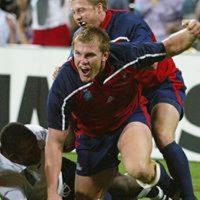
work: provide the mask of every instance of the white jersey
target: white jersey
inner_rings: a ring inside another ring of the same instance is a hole
[[[29,200],[46,200],[47,196],[46,183],[44,169],[44,150],[45,142],[47,135],[47,130],[40,126],[36,125],[26,125],[26,127],[30,129],[36,136],[38,141],[39,148],[42,150],[42,154],[40,163],[36,165],[27,167],[22,165],[17,164],[10,161],[1,154],[0,155],[0,185],[3,187],[0,187],[0,194],[10,200],[25,200],[27,196]],[[12,197],[14,196],[15,198]]]
[[[17,200],[27,200],[27,199],[24,193],[20,188],[10,187],[0,187],[0,192],[1,190],[0,197],[4,198],[2,200],[6,199],[7,200],[7,199],[10,200],[14,199]]]

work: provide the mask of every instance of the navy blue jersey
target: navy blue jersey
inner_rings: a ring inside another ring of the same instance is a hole
[[[141,94],[139,70],[148,65],[163,59],[166,55],[163,43],[159,43],[155,44],[150,43],[137,47],[132,45],[114,44],[111,45],[111,53],[104,69],[93,81],[86,83],[81,82],[79,75],[74,65],[73,58],[69,61],[65,63],[53,84],[49,94],[48,103],[48,127],[59,130],[66,130],[72,115],[77,121],[76,127],[82,130],[86,134],[92,136],[100,135],[116,129],[127,119],[142,101]]]
[[[125,11],[109,10],[106,13],[106,17],[100,27],[105,30],[108,34],[112,42],[128,42],[136,45],[138,44],[142,44],[146,42],[155,42],[156,39],[152,31],[144,20],[138,15],[134,12]],[[146,94],[152,91],[153,88],[157,87],[168,78],[174,77],[174,74],[179,71],[171,58],[167,58],[158,64],[157,70],[152,70],[154,69],[149,70],[141,71],[142,83],[144,93]],[[179,80],[174,80],[174,84],[179,83]],[[182,81],[182,87],[185,85]]]
[[[108,34],[112,42],[130,42],[136,44],[140,44],[142,43],[155,41],[155,39],[154,35],[149,27],[143,19],[134,12],[124,11],[113,10],[109,10],[106,12],[106,16],[102,24],[101,23],[101,28],[105,30]]]
[[[179,112],[181,117],[183,114],[183,105],[185,97],[185,89],[186,89],[180,70],[176,66],[172,58],[168,58],[158,63],[156,69],[150,67],[148,70],[141,70],[139,75],[141,79],[142,90],[142,94],[147,98],[149,102],[148,107],[150,114],[151,110],[156,103],[161,102],[159,103],[167,102],[171,104],[173,101],[175,106]],[[126,42],[136,45],[141,44],[145,42],[155,42],[156,38],[151,30],[144,20],[134,12],[124,11],[108,10],[106,13],[106,17],[100,27],[105,30],[108,34],[112,42]],[[176,75],[179,74],[179,76]]]

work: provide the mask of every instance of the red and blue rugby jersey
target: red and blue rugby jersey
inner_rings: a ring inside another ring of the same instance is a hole
[[[141,95],[140,78],[139,71],[147,65],[151,64],[164,58],[166,54],[162,43],[154,44],[150,43],[145,45],[141,45],[137,47],[129,44],[111,44],[111,52],[105,68],[93,81],[86,83],[82,83],[72,60],[65,63],[56,79],[55,80],[50,91],[48,101],[48,127],[60,130],[67,130],[72,113],[75,117],[77,122],[76,126],[86,134],[92,136],[102,135],[118,128],[134,111],[140,104],[142,100]]]
[[[101,25],[101,28],[105,30],[109,35],[112,42],[129,42],[135,45],[140,44],[147,42],[155,42],[156,40],[154,34],[146,23],[137,13],[133,12],[125,11],[107,10],[105,19]],[[184,87],[184,82],[180,83],[180,80],[172,78],[170,76],[174,77],[174,74],[179,70],[176,66],[172,59],[173,58],[168,58],[158,64],[157,69],[158,70],[152,69],[145,70],[140,72],[142,81],[141,83],[143,87],[144,92],[147,93],[151,91],[153,87],[154,88],[158,86],[167,78],[173,79],[173,84],[178,86],[180,88]]]

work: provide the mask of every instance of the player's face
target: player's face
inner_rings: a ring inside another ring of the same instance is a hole
[[[13,162],[26,166],[34,165],[39,164],[39,163],[41,159],[41,151],[38,146],[37,139],[35,138],[31,138],[29,139],[21,145],[20,150],[20,154],[19,152],[15,152],[12,154],[5,154],[5,156]]]
[[[39,163],[41,159],[41,151],[38,145],[37,139],[36,138],[32,138],[27,141],[26,142],[23,146],[24,152],[23,151],[20,155],[21,160],[21,164],[25,165],[26,166],[35,165]]]
[[[74,48],[74,58],[75,64],[79,74],[80,78],[82,82],[88,82],[93,80],[104,68],[106,60],[107,60],[108,55],[107,51],[106,53],[102,53],[99,48],[100,43],[99,42],[97,39],[94,39],[94,40],[88,43],[84,43],[79,41],[75,41]]]
[[[103,10],[102,6],[100,5],[94,6],[87,0],[73,0],[71,1],[71,5],[73,16],[73,17],[76,23],[80,26],[92,25],[98,27],[99,27],[101,23],[100,18],[100,14]]]

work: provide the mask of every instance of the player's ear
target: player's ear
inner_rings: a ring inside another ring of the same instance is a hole
[[[109,52],[104,52],[103,54],[102,61],[105,62],[106,62],[109,56]]]
[[[99,2],[97,5],[97,9],[99,14],[104,10],[103,7],[102,3]]]

